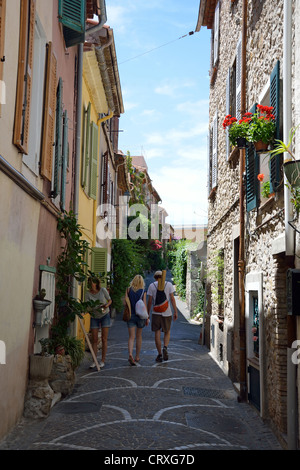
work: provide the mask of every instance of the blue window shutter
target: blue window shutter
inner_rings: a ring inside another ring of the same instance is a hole
[[[59,0],[59,13],[58,17],[63,26],[63,32],[67,48],[75,45],[84,42],[85,38],[86,7],[86,0]]]
[[[63,145],[62,166],[62,172],[61,193],[61,209],[65,211],[66,189],[67,165],[68,159],[68,120],[67,111],[66,109],[64,114],[63,129]]]
[[[93,121],[91,124],[91,147],[90,170],[90,178],[89,191],[89,195],[92,199],[96,200],[97,194],[97,181],[98,159],[98,126]]]
[[[278,60],[271,74],[270,79],[270,106],[274,107],[273,112],[276,119],[276,126],[275,139],[280,139],[280,63]],[[269,167],[270,169],[270,193],[277,191],[279,187],[281,179],[280,171],[282,160],[282,155],[276,155],[270,159]]]
[[[54,179],[54,185],[52,193],[52,197],[56,198],[59,193],[61,185],[61,176],[62,154],[62,98],[63,88],[62,79],[60,78],[58,83],[56,105],[56,128],[55,151],[55,156]]]
[[[259,201],[258,188],[259,186],[257,178],[259,171],[259,156],[256,152],[253,143],[249,143],[246,152],[246,208],[248,212],[258,207]],[[256,103],[250,110],[251,114],[256,112]]]

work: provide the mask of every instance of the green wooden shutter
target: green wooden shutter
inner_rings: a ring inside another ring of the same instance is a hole
[[[107,274],[107,250],[108,249],[104,248],[95,247],[91,249],[91,271],[97,275],[100,275]],[[106,287],[107,283],[106,279],[102,279],[101,284],[102,286]]]
[[[57,90],[56,111],[56,130],[55,151],[55,155],[54,178],[54,183],[53,190],[51,195],[54,199],[59,193],[61,185],[61,177],[62,155],[62,120],[63,116],[62,109],[62,103],[63,83],[60,77]]]
[[[83,188],[85,188],[87,184],[87,175],[89,163],[90,155],[90,132],[91,128],[90,124],[91,104],[90,102],[85,113],[85,132],[84,141],[85,145],[84,146],[82,158],[81,179],[81,184]]]
[[[67,167],[68,157],[68,120],[67,111],[66,109],[64,114],[63,131],[63,145],[62,166],[62,173],[61,194],[61,210],[65,210],[66,188]]]
[[[59,13],[58,17],[63,26],[63,32],[66,45],[67,48],[75,45],[80,43],[84,43],[85,37],[86,8],[86,0],[59,0]]]
[[[246,208],[248,212],[258,207],[259,202],[259,198],[258,189],[259,186],[257,178],[259,171],[259,156],[256,152],[253,143],[249,143],[246,152]],[[251,114],[256,112],[256,103],[250,110]]]
[[[92,122],[91,125],[91,149],[90,172],[89,196],[95,200],[96,200],[97,194],[97,181],[98,159],[98,127],[96,123]]]
[[[280,139],[280,62],[278,61],[275,66],[271,74],[270,79],[270,106],[274,107],[273,113],[276,118],[276,126],[275,139]],[[270,193],[277,191],[279,187],[281,179],[281,174],[282,155],[276,155],[270,159],[269,167],[270,169]]]

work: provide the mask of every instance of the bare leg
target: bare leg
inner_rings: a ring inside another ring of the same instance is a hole
[[[159,355],[161,355],[162,351],[161,350],[161,334],[160,330],[156,331],[155,332],[155,344]]]
[[[135,327],[131,327],[133,328],[128,328],[129,335],[128,344],[128,349],[129,357],[133,357],[133,349],[135,337]]]
[[[169,343],[170,339],[170,329],[168,332],[164,333],[164,346],[167,347]]]
[[[96,357],[97,357],[98,349],[98,334],[99,330],[98,328],[95,328],[91,329],[91,341],[93,350]]]
[[[140,357],[140,353],[142,344],[142,328],[137,328],[136,339],[136,355],[135,360],[138,361],[139,361]]]

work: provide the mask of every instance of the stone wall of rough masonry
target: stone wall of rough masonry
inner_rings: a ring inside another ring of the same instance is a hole
[[[236,46],[241,33],[242,19],[242,2],[234,2],[223,0],[221,4],[220,17],[220,39],[219,60],[210,92],[210,124],[218,110],[218,184],[216,192],[209,200],[208,239],[208,271],[211,267],[213,252],[224,247],[224,324],[221,330],[218,319],[218,307],[212,295],[209,295],[207,307],[209,318],[209,323],[206,328],[210,335],[214,324],[215,340],[211,350],[216,360],[220,361],[220,343],[222,347],[222,366],[224,371],[238,381],[239,361],[239,340],[233,306],[233,268],[234,258],[233,247],[234,231],[239,225],[240,218],[239,209],[239,162],[234,163],[226,161],[225,133],[221,125],[226,114],[226,78],[229,66],[233,63],[236,53]],[[266,372],[264,378],[266,413],[281,431],[286,431],[286,377],[287,317],[285,297],[286,267],[283,259],[274,252],[274,240],[284,234],[283,187],[275,198],[264,202],[259,209],[245,214],[245,275],[252,272],[263,271],[263,303],[264,329],[263,333],[264,353],[262,366]],[[280,76],[282,80],[283,54],[283,2],[279,0],[248,0],[248,10],[246,111],[250,109],[254,103],[259,103],[261,97],[269,85],[270,75],[277,61],[280,60]],[[227,352],[227,347],[233,350]]]

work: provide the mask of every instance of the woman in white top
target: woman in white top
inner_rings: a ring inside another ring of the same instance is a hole
[[[104,367],[105,363],[107,348],[108,333],[110,325],[110,318],[109,307],[112,302],[108,292],[105,288],[101,287],[99,279],[90,277],[88,280],[88,286],[89,290],[86,294],[86,300],[99,301],[101,304],[91,309],[91,322],[90,326],[91,332],[91,342],[95,356],[97,356],[98,348],[98,335],[100,326],[101,326],[102,346],[102,357],[99,366]],[[96,364],[93,362],[89,368],[95,368]]]

